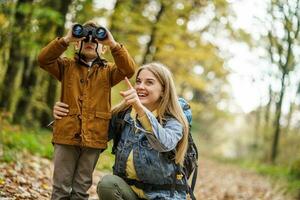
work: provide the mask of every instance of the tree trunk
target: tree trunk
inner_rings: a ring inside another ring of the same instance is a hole
[[[152,61],[153,60],[153,56],[155,53],[154,45],[156,37],[157,31],[157,24],[158,24],[165,9],[165,7],[163,3],[161,3],[161,6],[158,12],[157,12],[155,21],[152,26],[151,28],[150,39],[148,43],[147,44],[145,54],[144,53],[142,64],[144,64]]]
[[[269,87],[269,100],[266,106],[265,117],[265,128],[266,126],[268,130],[269,127],[269,121],[271,109],[272,102],[273,96],[273,94],[272,89],[270,84]]]
[[[258,148],[260,136],[261,130],[260,132],[261,128],[261,108],[263,107],[259,106],[255,112],[255,127],[254,131],[255,131],[254,135],[253,146],[256,150],[257,146]]]
[[[6,28],[2,28],[0,31],[0,67],[1,65],[0,72],[0,86],[6,83],[3,83],[5,75],[7,71],[10,49],[12,38],[11,33],[14,27],[17,1],[15,2],[10,2],[6,1],[5,3],[4,1],[4,5],[0,10],[4,16],[7,16],[8,21],[9,19],[10,25]],[[0,96],[1,98],[2,89],[4,89],[0,87]]]
[[[118,0],[116,0],[113,11],[113,13],[110,18],[110,22],[109,27],[110,30],[113,34],[116,30],[116,26],[115,28],[114,22],[116,19],[116,13],[119,8],[120,4],[120,1]]]
[[[21,41],[25,39],[22,37],[23,33],[21,32],[26,31],[26,27],[29,23],[30,20],[28,18],[21,10],[20,6],[21,8],[25,4],[31,4],[34,0],[21,0],[17,2],[16,8],[15,21],[19,24],[11,34],[13,41],[10,47],[9,53],[10,57],[9,59],[8,66],[4,80],[4,83],[0,101],[0,107],[9,112],[12,117],[16,109],[17,104],[21,95],[21,90],[19,89],[21,82],[22,76],[24,69],[24,53],[25,51]]]
[[[33,92],[35,87],[37,87],[37,81],[38,77],[36,68],[38,64],[36,59],[25,57],[26,62],[25,63],[25,69],[26,69],[23,74],[22,84],[21,85],[22,91],[22,95],[19,102],[18,103],[16,111],[13,117],[13,122],[16,123],[20,123],[24,122],[24,123],[28,122],[27,116],[31,114],[28,108],[32,102],[35,95]],[[32,121],[32,119],[29,120]]]
[[[279,100],[276,105],[276,114],[274,124],[275,129],[274,134],[272,146],[271,157],[271,162],[274,163],[276,159],[278,152],[278,146],[280,135],[281,126],[280,125],[280,121],[282,110],[281,112],[282,107],[282,104],[285,91],[285,79],[287,74],[284,70],[283,72],[281,82],[281,89],[280,96]]]

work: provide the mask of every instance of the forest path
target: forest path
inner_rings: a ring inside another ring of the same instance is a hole
[[[272,184],[270,180],[267,177],[259,175],[257,173],[242,169],[234,165],[230,164],[221,163],[207,159],[202,158],[199,162],[198,180],[196,185],[195,192],[197,199],[210,200],[287,200],[288,198],[283,196],[280,191],[280,186]],[[51,190],[51,179],[53,167],[52,162],[49,160],[28,154],[24,154],[18,158],[16,163],[0,163],[0,200],[21,199],[31,200],[32,199],[37,199],[41,200],[50,198]],[[90,189],[90,199],[93,200],[97,199],[96,190],[97,182],[106,174],[96,170],[94,174],[93,186]]]

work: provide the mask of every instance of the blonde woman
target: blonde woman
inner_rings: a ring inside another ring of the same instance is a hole
[[[113,170],[114,175],[105,175],[98,184],[97,191],[100,200],[104,200],[108,199],[112,200],[117,199],[131,200],[138,199],[168,199],[172,200],[186,199],[186,184],[184,178],[178,171],[177,167],[183,162],[187,147],[188,135],[188,123],[182,110],[179,104],[172,75],[166,67],[158,63],[150,63],[139,68],[137,73],[134,87],[133,88],[127,78],[125,80],[128,86],[128,90],[120,93],[125,100],[114,108],[112,112],[113,116],[110,125],[110,129],[111,139],[115,134],[121,134],[115,153],[116,155]],[[117,133],[116,128],[116,121],[120,112],[123,112],[124,126],[121,132]],[[54,109],[54,116],[59,114],[58,109]]]

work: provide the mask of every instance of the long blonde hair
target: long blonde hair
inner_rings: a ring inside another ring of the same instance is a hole
[[[185,116],[178,101],[175,85],[173,79],[172,73],[170,72],[168,68],[159,63],[150,63],[142,66],[138,69],[136,77],[138,77],[140,72],[143,70],[147,70],[151,72],[157,79],[160,83],[163,89],[163,96],[162,96],[157,110],[159,122],[162,124],[163,119],[168,115],[172,116],[178,120],[183,126],[183,136],[177,144],[176,148],[175,161],[176,163],[183,164],[184,158],[187,148],[188,142],[188,138],[189,126]],[[116,106],[112,110],[112,114],[117,113],[131,107],[122,102]]]

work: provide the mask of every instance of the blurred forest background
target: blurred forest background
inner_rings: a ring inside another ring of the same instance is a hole
[[[83,23],[91,18],[110,30],[118,42],[125,44],[138,65],[154,61],[162,62],[170,68],[174,75],[178,93],[190,102],[193,113],[193,133],[199,147],[201,157],[210,157],[220,161],[232,162],[288,182],[287,190],[300,195],[300,150],[300,39],[299,35],[300,23],[300,0],[267,0],[261,1],[262,8],[253,11],[252,21],[254,25],[251,30],[237,25],[239,19],[235,5],[240,1],[230,0],[110,0],[0,0],[0,162],[12,162],[16,160],[15,153],[27,148],[30,152],[38,152],[41,156],[51,158],[52,150],[50,142],[50,131],[44,130],[46,126],[52,119],[52,108],[60,95],[60,84],[37,66],[37,55],[43,46],[55,38],[63,36],[74,22]],[[245,68],[245,73],[240,77],[244,80],[233,85],[231,79],[238,75],[232,59],[241,52],[236,46],[240,46],[256,56],[256,61],[251,63],[238,62],[238,68]],[[254,90],[253,100],[248,96],[243,99],[255,105],[249,110],[245,111],[235,100],[234,87],[242,85],[246,79],[249,83],[238,96],[242,96]],[[118,91],[126,86],[120,83],[113,91],[113,105],[121,100]],[[240,6],[246,11],[249,1],[241,0]],[[73,48],[69,48],[65,55],[71,57],[74,52]],[[104,57],[111,61],[111,56],[108,52]]]

